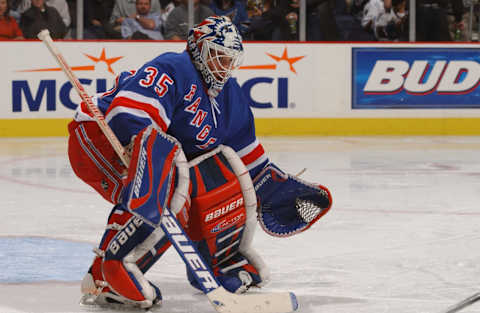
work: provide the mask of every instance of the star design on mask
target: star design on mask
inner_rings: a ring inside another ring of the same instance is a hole
[[[266,53],[266,54],[277,62],[285,61],[289,63],[290,71],[296,74],[298,74],[293,66],[293,64],[304,58],[306,56],[293,57],[289,57],[288,54],[287,47],[285,47],[283,52],[282,56],[276,56],[272,54],[268,53]]]
[[[89,55],[85,53],[83,54],[86,56],[94,62],[96,63],[103,62],[107,64],[107,67],[108,71],[114,75],[116,75],[115,74],[111,66],[113,64],[119,60],[123,58],[124,57],[118,57],[108,58],[106,57],[105,48],[103,48],[101,54],[99,58]]]

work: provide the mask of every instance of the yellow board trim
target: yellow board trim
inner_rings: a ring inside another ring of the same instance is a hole
[[[43,137],[66,136],[68,133],[67,126],[71,119],[0,119],[0,137]]]
[[[270,136],[307,136],[311,135],[318,136],[351,136],[374,135],[480,135],[480,118],[315,118],[281,119],[257,119],[256,122],[257,135]]]
[[[351,136],[374,135],[480,135],[480,118],[294,118],[290,119],[272,118],[257,118],[255,123],[258,136]],[[71,119],[0,119],[0,137],[41,137],[64,136],[68,135],[67,125]]]

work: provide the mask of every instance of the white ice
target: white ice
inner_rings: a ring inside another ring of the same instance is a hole
[[[323,184],[331,190],[334,200],[332,210],[308,231],[292,238],[280,239],[268,236],[258,227],[254,244],[272,270],[272,281],[264,291],[294,291],[300,303],[298,313],[439,313],[451,305],[480,290],[480,211],[478,207],[480,196],[480,137],[341,137],[269,138],[261,139],[272,161],[293,175],[306,168],[303,178]],[[115,312],[107,309],[79,306],[79,284],[93,257],[91,250],[99,241],[111,206],[77,178],[71,171],[66,154],[66,138],[0,139],[0,313],[40,313]],[[214,312],[206,297],[190,287],[186,280],[184,266],[172,247],[146,276],[160,286],[164,297],[163,306],[153,312],[203,313]],[[460,311],[466,313],[480,312],[480,303]]]

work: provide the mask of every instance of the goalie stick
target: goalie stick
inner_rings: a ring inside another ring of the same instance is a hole
[[[161,227],[176,250],[186,265],[194,275],[202,289],[217,312],[222,313],[285,313],[297,310],[298,304],[295,294],[291,292],[263,293],[238,295],[230,292],[223,288],[212,272],[208,267],[191,240],[185,232],[169,207],[165,207]],[[85,102],[87,106],[93,115],[95,120],[126,167],[130,164],[130,159],[125,150],[109,126],[106,122],[102,113],[95,105],[67,63],[60,51],[56,46],[53,41],[48,30],[46,29],[39,32],[37,36],[47,47],[73,86],[83,102]],[[152,224],[147,220],[143,218],[147,223]]]
[[[474,294],[463,300],[452,306],[445,311],[440,312],[442,313],[454,313],[459,311],[466,307],[471,305],[476,302],[480,300],[480,292],[478,292]]]

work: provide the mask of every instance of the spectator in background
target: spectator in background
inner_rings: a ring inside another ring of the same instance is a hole
[[[300,5],[299,0],[290,0],[286,1],[282,0],[284,1],[279,2],[284,4],[284,14],[286,19],[289,26],[290,38],[292,40],[298,40],[298,33],[299,11],[299,7]],[[286,3],[286,8],[285,6]]]
[[[369,32],[373,34],[374,32],[374,22],[375,18],[381,14],[382,12],[385,13],[384,3],[383,0],[370,0],[364,5],[363,10],[363,14],[361,17],[361,24],[364,29]]]
[[[32,0],[31,2],[32,6],[22,14],[20,22],[20,27],[22,30],[25,38],[36,39],[38,32],[44,29],[48,29],[52,38],[55,39],[60,39],[64,38],[67,32],[67,28],[56,8],[45,5],[45,0]]]
[[[179,3],[179,0],[160,0],[161,12],[161,16],[163,24],[164,26],[166,23],[166,19],[167,21],[168,16]]]
[[[251,40],[271,41],[269,40],[281,41],[290,40],[292,32],[287,19],[288,14],[286,9],[288,6],[290,0],[265,0],[262,2],[256,2],[249,5],[249,13],[251,17],[251,23],[247,35],[245,39]]]
[[[24,39],[23,34],[17,23],[15,19],[9,15],[10,8],[9,3],[5,0],[0,0],[0,40],[15,40]]]
[[[243,36],[248,28],[247,24],[249,19],[246,7],[244,0],[211,0],[210,7],[215,14],[216,15],[221,16],[223,15],[229,17],[230,19],[240,32]]]
[[[461,27],[462,19],[464,12],[463,0],[416,0],[416,41],[453,41],[449,31],[448,12],[448,7],[450,3],[455,19],[456,27]]]
[[[380,41],[408,41],[408,26],[406,12],[406,0],[385,0],[383,8],[374,19],[373,24],[373,29],[376,39]]]
[[[71,26],[71,17],[70,15],[68,3],[64,0],[45,0],[45,4],[50,7],[52,7],[56,9],[60,15],[64,23],[67,28]],[[21,0],[17,8],[18,11],[22,14],[32,6],[32,0]]]
[[[188,20],[188,0],[180,0],[180,4],[174,8],[168,16],[165,26],[165,39],[172,40],[186,40],[188,33],[189,29]],[[200,4],[200,0],[194,0],[194,25],[199,23],[208,17],[214,15],[214,12],[207,6],[201,3]]]
[[[161,11],[150,13],[151,4],[151,0],[136,0],[136,14],[135,18],[128,17],[124,19],[121,28],[122,37],[125,39],[133,39],[156,40],[163,40],[162,29],[163,23],[161,19]]]
[[[84,0],[84,39],[103,39],[108,38],[107,33],[108,22],[113,9],[114,0]]]
[[[336,0],[335,11],[335,18],[339,34],[340,40],[345,41],[359,41],[363,42],[374,41],[376,40],[373,34],[373,31],[368,32],[361,26],[361,20],[365,3],[363,1],[351,0]]]
[[[15,18],[16,21],[19,22],[21,14],[19,11],[19,7],[21,3],[24,0],[8,0],[7,2],[9,6],[9,11],[10,9],[9,15],[14,18]]]
[[[120,39],[122,38],[121,33],[121,26],[125,18],[129,17],[134,19],[136,15],[136,0],[116,0],[112,12],[110,19],[109,32],[110,38]],[[150,13],[161,12],[159,0],[151,0],[151,6]]]
[[[307,8],[307,30],[306,36],[308,41],[338,41],[340,37],[336,22],[334,13],[335,5],[335,0],[306,0]]]

